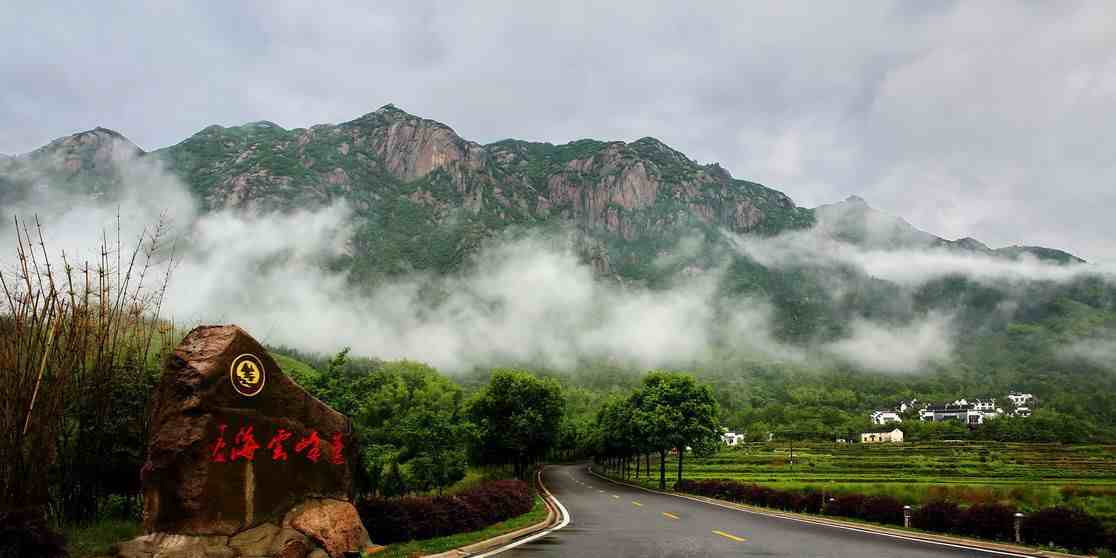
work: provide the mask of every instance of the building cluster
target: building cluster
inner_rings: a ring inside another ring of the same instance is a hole
[[[942,404],[922,402],[916,399],[899,402],[893,409],[874,410],[870,416],[872,423],[877,427],[860,433],[860,442],[865,443],[901,443],[904,439],[904,432],[896,426],[903,422],[903,414],[916,413],[921,421],[936,422],[952,420],[971,426],[983,424],[985,420],[1004,416],[1029,417],[1036,399],[1032,394],[1013,391],[1005,396],[1005,400],[1011,402],[1007,409],[998,405],[996,398],[960,399]],[[736,446],[744,441],[745,435],[725,430],[722,434],[722,441],[729,446]],[[852,440],[837,439],[837,443],[847,443]],[[769,433],[768,440],[773,439],[773,434]]]
[[[968,425],[981,425],[987,419],[1005,416],[1027,417],[1031,415],[1031,406],[1034,402],[1034,396],[1029,393],[1011,392],[1004,398],[1012,403],[1007,411],[997,404],[996,398],[959,399],[945,404],[923,403],[916,400],[900,402],[894,409],[874,411],[870,416],[874,425],[885,425],[902,422],[902,415],[911,411],[917,411],[920,420],[933,422],[949,420],[955,420]]]

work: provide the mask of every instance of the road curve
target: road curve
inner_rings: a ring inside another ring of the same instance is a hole
[[[608,482],[589,475],[584,465],[546,467],[543,478],[546,487],[568,510],[571,522],[562,529],[498,554],[501,558],[550,556],[626,558],[643,557],[704,557],[733,556],[856,558],[911,558],[970,557],[992,558],[1018,555],[943,546],[738,511],[667,495],[662,495]]]

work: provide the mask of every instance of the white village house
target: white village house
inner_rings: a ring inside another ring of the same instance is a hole
[[[861,443],[902,443],[904,439],[904,435],[901,429],[895,428],[890,430],[884,429],[875,429],[861,433],[860,438]]]
[[[725,432],[722,436],[723,441],[726,445],[730,446],[734,446],[744,441],[744,435],[733,432]]]
[[[1023,407],[1029,405],[1034,398],[1033,394],[1027,393],[1014,392],[1009,393],[1007,397],[1017,407]]]
[[[898,423],[902,422],[902,418],[898,412],[891,410],[875,410],[870,416],[872,423],[878,425],[885,425],[891,423]]]

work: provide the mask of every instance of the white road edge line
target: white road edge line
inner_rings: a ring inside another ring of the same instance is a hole
[[[560,501],[550,492],[542,481],[542,471],[538,471],[538,479],[539,485],[552,502],[556,505],[560,512],[561,516],[561,520],[557,525],[499,548],[475,556],[475,558],[482,558],[498,554],[543,537],[563,528],[570,523],[570,516],[568,511]]]
[[[982,548],[978,547],[927,540],[914,537],[879,532],[847,526],[836,525],[785,516],[768,514],[707,501],[691,497],[683,494],[671,493],[648,489],[644,487],[621,483],[600,475],[593,471],[590,466],[585,469],[589,474],[617,485],[635,488],[651,493],[672,496],[736,511],[762,516],[851,531],[921,543],[955,548],[1018,558],[1035,558],[1039,555],[1029,554],[1019,554]]]

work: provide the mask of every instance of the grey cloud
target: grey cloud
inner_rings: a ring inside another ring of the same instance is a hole
[[[1116,339],[1111,335],[1107,337],[1098,337],[1074,342],[1060,351],[1058,356],[1067,360],[1081,360],[1096,366],[1116,371]]]
[[[1106,2],[862,3],[849,7],[793,1],[769,5],[717,3],[696,11],[688,4],[566,2],[547,6],[510,2],[369,4],[209,3],[100,6],[77,3],[9,7],[0,23],[0,48],[10,55],[0,60],[0,153],[21,153],[64,134],[101,125],[119,130],[147,149],[173,144],[213,122],[226,125],[265,119],[290,127],[346,120],[388,102],[452,125],[466,137],[486,142],[510,137],[559,142],[585,137],[632,139],[652,134],[703,162],[720,161],[737,176],[767,183],[809,206],[830,202],[854,193],[928,231],[951,238],[973,236],[995,246],[1022,243],[1061,247],[1091,260],[1113,260],[1116,167],[1111,166],[1116,119],[1116,9]]]

